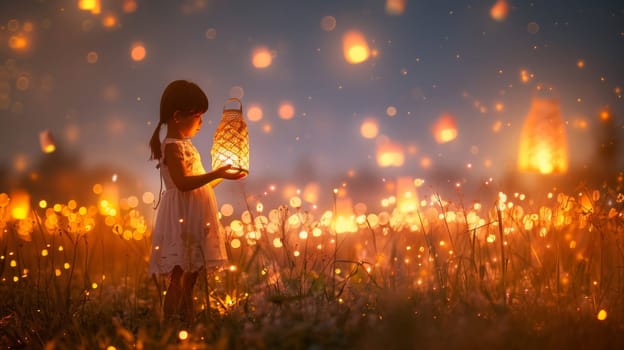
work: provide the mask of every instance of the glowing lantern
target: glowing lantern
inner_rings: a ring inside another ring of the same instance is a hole
[[[354,64],[358,64],[363,62],[367,60],[370,54],[370,50],[368,45],[363,34],[358,31],[353,30],[344,34],[343,39],[343,52],[345,60],[349,63]]]
[[[228,109],[224,108],[221,121],[215,132],[211,154],[212,158],[212,168],[215,169],[230,164],[236,172],[244,172],[246,175],[249,171],[249,151],[248,130],[242,114],[242,104],[240,100],[236,98],[231,98],[226,101],[226,105],[230,102],[236,102],[241,106],[237,109]]]
[[[40,145],[43,152],[48,154],[54,152],[56,148],[55,142],[51,132],[50,130],[45,130],[40,132],[39,137]]]
[[[535,172],[543,174],[558,173],[565,173],[568,168],[568,151],[567,140],[563,121],[561,117],[559,103],[551,99],[546,99],[534,98],[528,115],[525,121],[522,132],[519,151],[518,166],[520,171],[529,172]]]
[[[24,220],[28,215],[30,211],[30,197],[28,193],[24,191],[18,190],[10,195],[10,211],[13,218],[17,220]]]
[[[433,127],[433,135],[436,141],[441,144],[449,142],[453,140],[457,137],[458,133],[456,123],[454,119],[451,115],[447,114],[443,114],[436,122]]]
[[[400,167],[404,164],[405,158],[403,147],[401,145],[394,143],[390,141],[384,141],[379,144],[377,148],[377,162],[380,167]]]

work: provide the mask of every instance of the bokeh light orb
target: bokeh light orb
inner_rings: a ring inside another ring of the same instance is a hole
[[[279,105],[278,110],[278,115],[281,119],[285,120],[289,120],[293,118],[295,114],[295,108],[293,104],[288,101],[284,101]]]
[[[228,203],[225,204],[223,204],[220,211],[221,211],[221,213],[224,217],[228,217],[234,214],[234,209],[232,205]]]
[[[273,58],[270,50],[266,47],[262,46],[258,46],[252,50],[252,65],[256,68],[262,69],[269,67],[272,63]]]
[[[331,16],[324,16],[321,20],[320,25],[321,29],[325,31],[329,32],[334,30],[336,26],[336,21],[335,17]]]
[[[374,118],[366,118],[362,123],[360,127],[360,133],[364,138],[371,139],[376,138],[379,132],[379,127],[376,119]]]
[[[253,104],[248,107],[246,115],[248,120],[252,122],[257,122],[263,119],[263,112],[262,108],[258,105]]]
[[[146,56],[146,49],[142,43],[138,42],[134,43],[131,47],[130,53],[132,60],[138,62],[144,60]]]

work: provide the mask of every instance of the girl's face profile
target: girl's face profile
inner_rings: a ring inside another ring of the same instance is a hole
[[[201,129],[202,119],[203,113],[199,112],[194,113],[180,113],[181,116],[176,118],[175,122],[181,135],[188,138],[194,137]]]

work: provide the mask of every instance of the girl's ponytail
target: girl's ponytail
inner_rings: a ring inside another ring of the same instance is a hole
[[[149,143],[151,152],[150,160],[159,160],[162,156],[161,144],[160,137],[160,133],[161,127],[163,123],[164,122],[160,121],[157,126],[151,138]]]

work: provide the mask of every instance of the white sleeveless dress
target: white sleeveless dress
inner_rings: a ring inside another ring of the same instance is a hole
[[[224,231],[220,224],[218,217],[218,209],[213,189],[209,184],[193,190],[184,192],[177,189],[172,179],[167,165],[160,159],[160,172],[164,182],[165,188],[158,210],[156,221],[152,234],[152,248],[148,271],[150,275],[155,274],[169,274],[177,264],[185,271],[191,272],[196,271],[203,267],[214,267],[224,264],[227,259]],[[206,172],[202,164],[200,156],[190,139],[180,139],[166,138],[162,144],[162,154],[164,155],[165,146],[171,144],[177,148],[176,157],[180,159],[187,174],[198,175]]]

